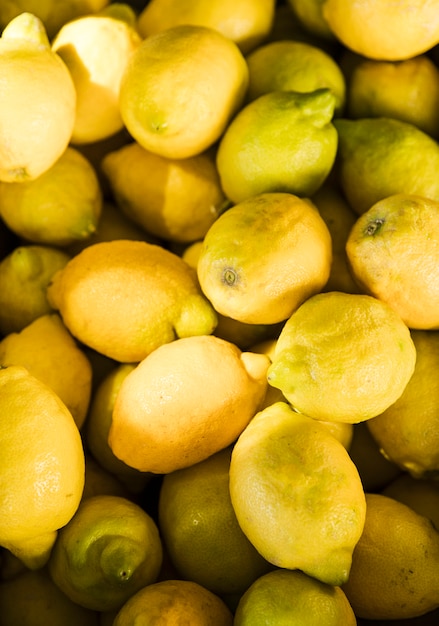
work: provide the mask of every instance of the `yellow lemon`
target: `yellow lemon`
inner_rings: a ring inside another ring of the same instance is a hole
[[[116,240],[90,245],[69,261],[62,271],[56,273],[47,289],[47,296],[54,309],[58,310],[69,331],[81,342],[106,356],[122,362],[138,362],[157,347],[178,337],[208,334],[215,328],[217,319],[213,308],[201,292],[193,269],[175,254],[157,245],[131,240]]]
[[[436,380],[435,372],[439,359],[439,332],[414,330],[411,334],[417,353],[417,358],[414,372],[402,395],[382,413],[368,423],[369,431],[386,457],[403,470],[418,478],[436,477],[439,473],[439,431],[437,415],[437,405],[439,397],[439,385]]]
[[[323,5],[325,0],[287,0],[287,5],[296,17],[304,30],[310,33],[315,37],[323,41],[330,41],[335,40],[335,36],[323,15]]]
[[[117,204],[125,214],[146,231],[163,240],[176,242],[187,243],[203,238],[207,231],[222,211],[227,202],[219,180],[214,153],[210,151],[184,159],[174,159],[163,157],[144,149],[135,141],[115,151],[110,152],[102,159],[102,169],[108,179],[111,190]]]
[[[231,446],[188,468],[175,471],[165,476],[161,486],[159,500],[159,527],[170,559],[182,578],[196,582],[222,596],[226,594],[241,594],[261,575],[274,567],[259,554],[240,528],[230,500],[229,487],[229,471]]]
[[[2,97],[0,103],[0,116],[2,120],[0,135],[0,181],[17,182],[34,179],[51,167],[62,154],[69,144],[75,119],[76,93],[73,81],[67,68],[62,61],[51,49],[43,23],[33,14],[25,12],[11,20],[4,29],[0,39],[0,60],[2,67]]]
[[[85,240],[96,230],[102,207],[102,194],[96,171],[89,161],[76,149],[68,147],[55,163],[45,172],[33,180],[13,183],[0,181],[0,216],[11,230],[19,236],[33,243],[63,247],[73,242]]]
[[[242,108],[230,123],[220,140],[216,160],[222,186],[226,195],[234,204],[256,195],[269,192],[288,192],[302,197],[315,193],[326,179],[334,163],[337,150],[338,136],[332,121],[337,98],[328,88],[322,88],[309,93],[302,93],[291,91],[276,91],[263,94]]]
[[[2,453],[0,463],[0,490],[2,494],[0,506],[0,544],[15,554],[30,568],[40,568],[48,559],[59,529],[72,518],[80,502],[84,485],[85,460],[80,434],[71,414],[55,392],[21,366],[12,366],[0,369],[0,411],[2,415],[0,422],[0,437]]]
[[[68,331],[57,314],[47,314],[39,317],[18,333],[11,333],[5,336],[0,342],[0,366],[19,365],[25,367],[32,375],[44,382],[58,395],[70,411],[78,427],[82,427],[86,417],[91,397],[92,379],[92,368],[87,356]]]
[[[284,402],[278,402],[266,408],[255,416],[239,437],[233,448],[230,466],[230,491],[232,504],[241,528],[261,555],[277,567],[300,570],[323,583],[338,585],[348,580],[353,550],[362,532],[365,514],[365,500],[360,478],[355,466],[343,445],[316,421],[294,411]]]
[[[350,206],[356,213],[361,214],[368,210],[375,203],[389,196],[402,193],[422,196],[439,201],[439,181],[437,175],[439,164],[439,144],[430,136],[411,123],[395,119],[382,117],[376,118],[369,117],[358,119],[337,118],[333,122],[338,131],[339,149],[335,171],[335,177]]]
[[[142,40],[136,29],[136,12],[126,3],[115,3],[94,14],[79,17],[64,24],[56,35],[52,43],[52,50],[58,54],[68,67],[74,83],[77,95],[75,120],[70,141],[74,144],[92,143],[109,137],[120,131],[124,126],[120,112],[119,103],[120,84],[129,59]]]
[[[285,324],[278,338],[273,361],[268,370],[268,380],[270,384],[280,389],[291,404],[299,411],[316,419],[357,423],[379,415],[401,396],[414,371],[416,359],[416,349],[407,326],[389,305],[371,296],[360,294],[347,294],[340,292],[325,292],[311,297],[297,309]]]
[[[245,55],[262,42],[269,34],[273,24],[276,1],[270,0],[152,0],[141,10],[138,20],[138,29],[141,35],[145,38],[174,26],[188,24],[206,26],[217,30],[236,43]]]
[[[197,266],[197,273],[201,288],[219,313],[241,322],[255,324],[275,324],[288,318],[298,306],[310,296],[319,292],[328,280],[332,256],[330,235],[325,223],[312,203],[293,194],[272,192],[258,195],[238,203],[221,215],[209,229],[204,239]]]
[[[341,115],[344,109],[346,96],[346,87],[344,75],[338,64],[332,56],[316,45],[291,39],[287,39],[279,41],[269,42],[259,46],[246,57],[249,69],[249,86],[246,99],[253,100],[266,93],[277,90],[303,92],[312,92],[321,88],[329,88],[336,97],[334,109],[334,115]]]
[[[54,311],[47,299],[46,289],[54,274],[65,266],[71,258],[67,253],[52,246],[40,245],[18,245],[0,261],[0,332],[4,335],[21,330],[40,316]]]
[[[357,617],[374,620],[405,620],[426,614],[439,606],[438,568],[439,558],[439,534],[429,519],[417,513],[408,506],[385,495],[366,493],[367,510],[363,532],[354,550],[349,580],[342,587]]]
[[[407,194],[396,194],[379,201],[359,217],[352,228],[346,243],[346,251],[352,274],[362,290],[389,304],[411,329],[439,329],[439,281],[435,281],[435,272],[431,270],[439,263],[439,224],[439,201],[419,196]]]
[[[115,402],[109,436],[109,443],[113,453],[127,464],[140,470],[163,474],[189,466],[206,458],[231,444],[239,435],[257,411],[264,397],[266,386],[266,372],[269,361],[266,355],[240,351],[235,345],[210,335],[177,339],[154,350],[123,380]]]
[[[353,70],[348,83],[347,92],[347,113],[350,118],[381,117],[390,117],[411,123],[433,137],[437,139],[439,135],[439,69],[428,55],[424,54],[402,61],[376,61],[368,59],[364,59],[357,64]]]
[[[430,519],[439,532],[439,484],[437,480],[433,479],[428,479],[416,478],[406,472],[403,472],[381,490],[382,494],[395,499],[405,504],[421,515]]]
[[[120,85],[120,111],[125,125],[135,140],[146,149],[169,158],[186,158],[203,152],[217,141],[243,102],[248,83],[248,68],[244,57],[234,42],[216,30],[208,27],[187,24],[167,29],[144,39],[129,59]]]
[[[395,3],[391,0],[364,0],[360,2],[347,3],[343,0],[324,0],[322,10],[324,19],[335,36],[348,48],[365,57],[382,60],[401,60],[413,57],[429,50],[439,43],[439,3],[435,0],[402,0]]]
[[[305,626],[356,626],[357,622],[353,611],[344,593],[340,587],[326,584],[315,579],[298,570],[294,571],[283,569],[279,569],[263,575],[253,583],[240,599],[234,618],[234,626],[265,626],[265,624],[298,624]]]
[[[162,561],[162,546],[157,525],[152,518],[137,504],[123,497],[111,495],[96,495],[82,501],[73,517],[59,532],[48,562],[48,568],[53,581],[73,602],[90,609],[98,611],[118,610],[132,595],[145,586],[154,583],[157,579]]]
[[[131,597],[120,610],[114,619],[113,626],[134,626],[138,624],[145,626],[153,626],[160,620],[161,626],[184,626],[188,624],[192,626],[233,626],[233,615],[221,598],[193,581],[175,580],[168,579],[152,584],[145,587]]]
[[[99,614],[95,612],[78,605],[70,600],[52,581],[46,569],[35,571],[26,571],[5,582],[0,582],[0,605],[2,609],[1,618],[2,626],[61,626],[76,626],[80,624],[84,626],[99,626]]]

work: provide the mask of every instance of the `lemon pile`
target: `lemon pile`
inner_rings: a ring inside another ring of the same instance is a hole
[[[138,626],[279,626],[363,626],[370,624],[436,625],[439,608],[439,1],[337,0],[42,0],[0,3],[0,621],[3,626]]]

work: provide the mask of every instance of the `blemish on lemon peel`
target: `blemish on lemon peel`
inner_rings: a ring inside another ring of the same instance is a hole
[[[376,235],[386,221],[382,218],[377,218],[368,224],[365,229],[365,235],[370,236]]]
[[[222,277],[222,281],[225,285],[230,286],[235,286],[239,281],[239,277],[236,271],[232,268],[227,268],[223,270]]]

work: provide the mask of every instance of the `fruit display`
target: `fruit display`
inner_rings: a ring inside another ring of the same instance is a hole
[[[8,626],[362,626],[431,626],[439,620],[439,79],[439,1],[339,0],[19,0],[0,4],[0,626]]]

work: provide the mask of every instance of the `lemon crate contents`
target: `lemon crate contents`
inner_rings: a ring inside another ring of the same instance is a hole
[[[0,626],[185,626],[358,626],[379,625],[430,626],[439,620],[439,118],[439,1],[249,0],[70,0],[0,2]]]

